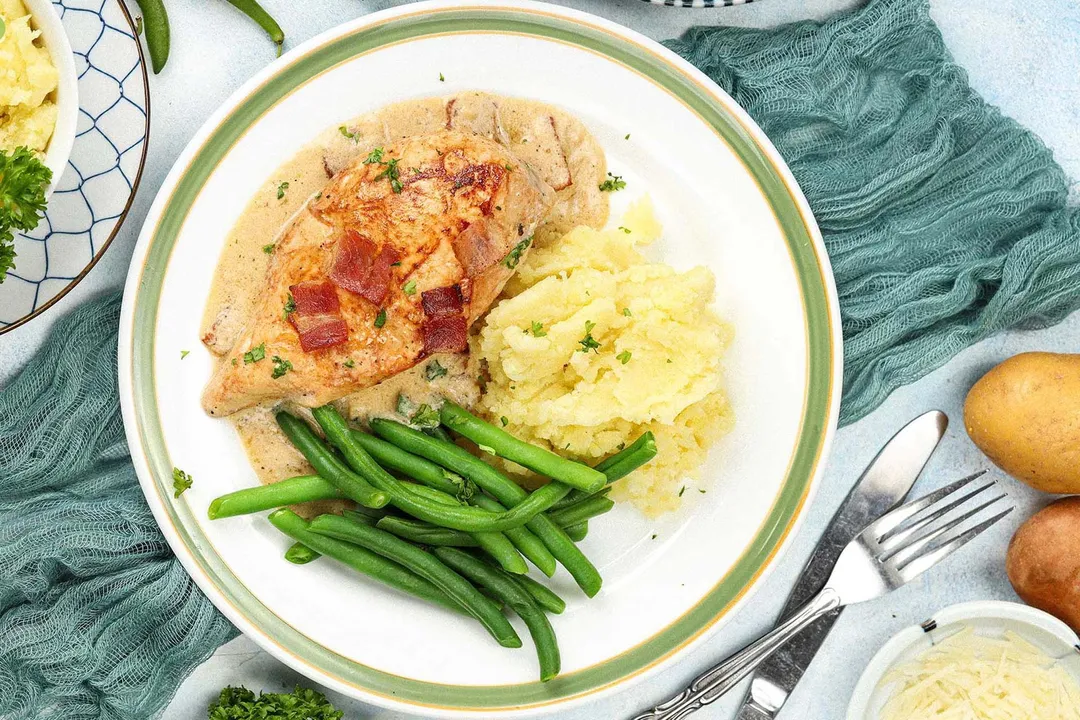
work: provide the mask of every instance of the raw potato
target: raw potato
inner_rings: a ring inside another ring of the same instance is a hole
[[[1033,352],[1014,356],[992,369],[970,389],[964,408],[966,430],[974,443],[1000,468],[1034,488],[1049,493],[1080,494],[1080,355]]]
[[[1006,558],[1006,572],[1016,592],[1027,603],[1057,617],[1080,633],[1080,531],[1080,497],[1070,497],[1058,501],[1038,512],[1019,528],[1011,541]]]

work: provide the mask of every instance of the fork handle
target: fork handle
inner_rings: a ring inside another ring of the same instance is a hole
[[[700,675],[680,694],[657,706],[652,710],[636,716],[633,720],[679,720],[715,701],[745,678],[778,649],[819,618],[842,605],[841,598],[835,590],[826,587],[789,618],[773,630],[734,655]]]

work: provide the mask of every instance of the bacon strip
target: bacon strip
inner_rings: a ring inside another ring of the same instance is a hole
[[[425,355],[444,352],[464,352],[467,348],[467,321],[461,314],[430,317],[425,320],[422,327],[423,351]]]
[[[463,297],[460,286],[456,284],[454,285],[427,290],[422,293],[422,306],[425,313],[428,317],[437,317],[451,315],[460,315],[463,311]]]
[[[345,290],[358,294],[376,305],[381,305],[385,299],[390,287],[392,276],[392,265],[400,260],[397,250],[387,243],[378,249],[370,239],[349,228],[337,242],[337,252],[329,276],[333,283]]]
[[[310,352],[346,342],[348,338],[348,326],[340,314],[340,306],[336,290],[333,284],[325,281],[321,282],[307,281],[289,287],[296,309],[288,315],[289,322],[298,333],[301,347],[304,352]]]

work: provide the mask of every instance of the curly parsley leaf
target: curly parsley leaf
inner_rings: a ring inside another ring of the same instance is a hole
[[[608,172],[608,178],[598,185],[599,190],[605,192],[613,192],[625,189],[626,183],[622,177]]]
[[[258,697],[252,692],[243,687],[233,687],[229,686],[221,691],[217,700],[210,705],[208,711],[208,720],[342,720],[344,713],[335,709],[325,696],[314,690],[297,686],[293,692],[288,694],[268,693],[261,693]]]
[[[588,353],[590,350],[598,354],[598,349],[602,346],[592,337],[592,331],[595,327],[595,323],[590,321],[586,321],[585,326],[585,335],[582,339],[578,341],[581,346],[578,350],[578,352]]]
[[[414,414],[411,415],[410,420],[411,424],[423,428],[430,428],[437,427],[441,421],[439,411],[427,404],[421,404]]]
[[[52,172],[27,147],[19,147],[9,154],[0,151],[0,284],[5,280],[8,271],[14,267],[16,253],[14,247],[14,231],[30,231],[36,227],[46,207],[45,191],[52,178]]]
[[[436,359],[431,362],[426,366],[424,371],[425,379],[429,382],[448,374],[448,370]]]

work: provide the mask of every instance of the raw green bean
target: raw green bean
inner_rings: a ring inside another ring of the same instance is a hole
[[[170,49],[170,30],[168,16],[162,0],[136,0],[142,14],[144,33],[153,71],[156,75],[163,69],[167,61]]]
[[[215,519],[243,515],[311,501],[346,497],[335,486],[317,475],[295,477],[270,484],[247,488],[220,496],[212,501],[208,509],[208,518]]]
[[[572,539],[575,543],[583,541],[586,537],[588,533],[588,521],[570,526],[564,529],[564,530],[568,537]]]
[[[544,544],[526,527],[523,527],[505,531],[505,535],[514,546],[539,569],[550,578],[556,570],[556,560]],[[472,497],[470,502],[481,508],[494,512],[501,512],[507,510],[504,506],[486,495],[479,494]]]
[[[507,574],[507,576],[519,584],[533,599],[542,608],[554,614],[561,614],[565,609],[565,602],[555,593],[546,586],[525,575],[513,575]],[[476,556],[492,565],[490,558],[481,555]]]
[[[254,0],[226,0],[232,5],[240,10],[259,25],[269,36],[272,41],[277,45],[279,57],[285,37],[281,28],[271,15]]]
[[[610,498],[599,496],[585,499],[576,504],[559,511],[551,513],[548,517],[556,524],[563,528],[574,525],[610,511],[616,505]]]
[[[391,497],[393,504],[403,511],[417,518],[445,527],[472,532],[495,532],[522,526],[540,510],[531,506],[516,507],[504,513],[491,513],[482,509],[464,506],[451,507],[434,502],[408,490],[406,484],[395,479],[373,460],[360,445],[352,439],[348,426],[338,412],[331,405],[314,409],[313,414],[333,444],[341,450],[349,464],[377,487]]]
[[[471,480],[505,506],[510,507],[512,512],[540,497],[545,499],[540,505],[546,509],[566,495],[571,488],[558,482],[552,482],[530,494],[493,467],[456,445],[443,443],[396,422],[382,419],[373,419],[370,424],[375,432],[406,450],[427,458]],[[600,589],[603,580],[596,569],[569,537],[543,514],[536,514],[525,526],[537,536],[555,558],[568,570],[585,593],[592,598]]]
[[[460,531],[443,528],[411,519],[392,517],[388,516],[377,521],[376,527],[418,544],[434,546],[477,547],[478,543],[472,535]]]
[[[650,461],[657,453],[655,437],[651,431],[647,431],[631,444],[597,464],[594,468],[604,473],[609,485]],[[575,489],[565,500],[568,505],[593,496],[598,493],[585,493]],[[599,492],[606,492],[606,488]]]
[[[440,411],[442,422],[452,430],[466,437],[483,448],[489,449],[492,453],[517,463],[542,475],[587,492],[599,491],[607,481],[604,474],[587,466],[559,456],[545,449],[522,441],[501,429],[476,417],[464,409],[451,402],[445,402]]]
[[[544,683],[555,677],[560,671],[560,655],[554,632],[546,615],[523,588],[498,570],[460,550],[448,547],[440,547],[433,550],[434,554],[446,564],[471,580],[491,590],[522,618],[529,630],[535,645],[540,667],[540,678]]]
[[[302,543],[296,542],[286,550],[284,556],[286,560],[294,564],[301,565],[306,564],[320,557],[319,553],[313,550]]]
[[[497,607],[485,597],[466,579],[446,566],[431,554],[383,530],[356,523],[339,516],[321,515],[313,520],[310,526],[312,532],[355,544],[379,554],[399,564],[434,585],[459,604],[484,625],[496,640],[505,647],[521,647],[521,640]]]
[[[467,613],[465,609],[433,584],[378,554],[351,544],[320,535],[311,531],[307,522],[288,509],[279,509],[269,515],[270,522],[286,535],[319,553],[343,563],[363,574],[404,592],[460,613]]]
[[[291,442],[296,446],[312,465],[320,476],[334,485],[351,499],[364,506],[375,508],[383,507],[389,503],[390,494],[373,487],[363,478],[348,469],[316,435],[312,429],[302,420],[285,412],[279,412],[276,416],[277,422]]]
[[[379,464],[414,478],[432,487],[465,499],[471,504],[492,512],[505,512],[506,508],[490,498],[480,495],[474,483],[402,448],[385,440],[354,430],[351,435]],[[519,551],[549,577],[554,574],[556,563],[555,559],[543,544],[530,532],[523,527],[504,531],[504,533]],[[409,433],[424,438],[431,437],[407,427]],[[473,457],[463,450],[464,455]]]

